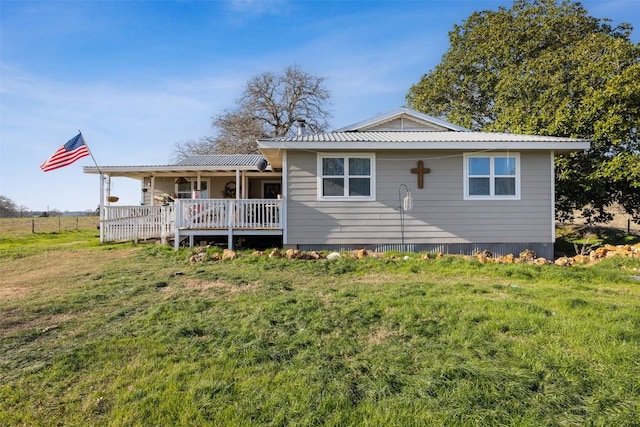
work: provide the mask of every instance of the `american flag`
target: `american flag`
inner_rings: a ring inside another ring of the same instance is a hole
[[[84,141],[82,134],[80,133],[70,140],[60,148],[47,160],[39,167],[46,172],[72,164],[78,159],[91,155]]]

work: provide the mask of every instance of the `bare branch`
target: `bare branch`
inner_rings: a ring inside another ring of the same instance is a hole
[[[257,139],[293,135],[297,130],[293,128],[298,120],[305,120],[308,128],[314,132],[322,132],[328,128],[330,115],[328,108],[331,96],[330,92],[325,85],[325,79],[303,71],[296,65],[287,67],[281,74],[265,72],[248,80],[241,96],[236,100],[234,109],[224,111],[213,118],[212,123],[215,132],[214,136],[202,138],[198,141],[188,141],[182,144],[176,144],[174,158],[180,159],[192,154],[239,153],[258,153]]]

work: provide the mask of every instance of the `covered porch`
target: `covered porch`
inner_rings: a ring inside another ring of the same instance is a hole
[[[176,249],[184,242],[193,247],[196,237],[219,236],[226,236],[228,248],[233,248],[235,236],[278,236],[283,234],[282,211],[284,201],[280,199],[178,199],[173,203],[154,206],[105,206],[103,218],[101,222],[101,242],[132,241],[136,242],[145,239],[160,239],[164,245],[172,241]]]
[[[144,166],[84,167],[85,173],[100,174],[100,242],[127,241],[137,241],[143,239],[160,239],[162,243],[172,243],[177,248],[183,244],[194,245],[196,239],[211,238],[225,238],[229,248],[234,247],[234,239],[240,236],[282,236],[285,225],[286,202],[282,192],[282,175],[280,170],[273,171],[261,155],[205,155],[188,157],[174,165],[156,166]],[[140,181],[140,205],[119,205],[119,198],[111,194],[111,177],[124,177]]]

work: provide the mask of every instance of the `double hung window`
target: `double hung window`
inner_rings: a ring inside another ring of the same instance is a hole
[[[196,179],[190,180],[185,180],[185,182],[175,184],[175,193],[178,198],[208,198],[208,180],[200,180],[200,189],[198,192],[198,183]]]
[[[489,155],[484,154],[480,155],[465,154],[464,159],[464,198],[467,200],[480,199],[489,199],[516,200],[520,199],[520,158],[518,153],[496,153]]]
[[[358,200],[375,200],[375,182],[374,178],[375,174],[375,158],[373,154],[351,154],[347,155],[327,154],[320,154],[318,157],[318,198],[321,200],[333,200],[337,199]]]

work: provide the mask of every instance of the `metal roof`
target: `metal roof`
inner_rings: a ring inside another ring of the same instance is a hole
[[[272,167],[277,168],[283,167],[282,154],[288,150],[329,151],[345,151],[349,150],[360,151],[395,150],[453,150],[458,151],[497,150],[547,150],[557,153],[563,153],[589,149],[589,140],[574,139],[563,137],[512,134],[506,133],[439,131],[363,131],[361,132],[334,132],[259,140],[258,144],[262,152],[267,158]]]
[[[276,142],[342,142],[401,143],[435,143],[476,142],[480,143],[489,142],[533,142],[575,142],[584,141],[571,138],[531,135],[524,135],[504,133],[482,132],[420,131],[380,131],[366,132],[334,132],[274,138],[260,141],[261,143]],[[332,147],[327,145],[328,149]]]
[[[198,155],[190,156],[182,160],[175,164],[177,166],[202,166],[225,167],[250,166],[257,166],[261,161],[266,160],[264,156],[257,154],[231,154],[227,155]]]
[[[83,168],[85,173],[96,173],[104,172],[114,176],[142,177],[150,174],[177,175],[186,173],[209,172],[231,172],[238,170],[253,172],[271,170],[265,157],[261,155],[247,154],[232,154],[228,155],[198,155],[190,156],[174,164],[162,165],[115,166],[86,166]]]

